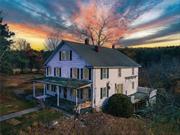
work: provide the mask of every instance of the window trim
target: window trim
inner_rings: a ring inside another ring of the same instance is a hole
[[[108,91],[107,87],[101,87],[100,90],[100,99],[102,99],[108,97]],[[104,93],[103,93],[103,89],[104,91]],[[105,94],[106,95],[102,95],[104,94]]]
[[[57,77],[61,77],[61,68],[59,67],[54,67],[54,76]],[[59,70],[60,71],[58,71],[58,70]],[[58,73],[59,72],[59,75]]]
[[[46,76],[50,76],[51,74],[51,68],[52,67],[48,66],[46,68]]]
[[[79,79],[79,68],[73,67],[74,68],[70,68],[70,78],[77,79]],[[73,70],[76,70],[76,75],[78,75],[74,77],[73,74]]]
[[[72,59],[72,51],[70,50],[61,50],[59,53],[59,60],[62,61],[71,61]],[[63,55],[64,55],[64,56],[63,57]]]
[[[109,68],[101,68],[100,72],[101,78],[102,79],[108,79],[109,77]],[[104,72],[105,71],[107,72]]]

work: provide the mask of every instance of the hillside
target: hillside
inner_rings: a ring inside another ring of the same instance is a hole
[[[51,129],[49,129],[41,125],[38,125],[31,128],[32,129],[28,131],[29,134],[33,132],[35,134],[41,134],[42,132],[42,130],[45,135],[51,134],[56,135],[82,135],[148,135],[150,134],[145,123],[141,120],[132,118],[127,119],[125,118],[119,118],[115,117],[102,113],[94,113],[90,114],[87,114],[82,116],[78,119],[74,120],[75,119],[70,119],[59,121],[59,123],[55,128]],[[23,131],[20,133],[23,135]],[[25,131],[26,133],[28,132],[26,131]]]

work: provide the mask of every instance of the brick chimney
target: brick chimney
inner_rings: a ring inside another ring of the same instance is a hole
[[[112,48],[113,49],[115,49],[115,45],[113,43]]]
[[[89,45],[89,39],[87,38],[85,38],[85,45]]]
[[[99,46],[96,45],[95,47],[95,51],[98,52],[99,52]]]

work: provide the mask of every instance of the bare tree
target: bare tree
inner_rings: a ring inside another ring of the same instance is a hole
[[[58,46],[61,41],[61,36],[62,36],[60,32],[54,32],[56,33],[51,33],[48,35],[46,40],[45,41],[44,45],[46,50],[53,50]]]
[[[127,29],[128,19],[125,19],[125,16],[116,13],[115,8],[115,2],[111,7],[107,7],[106,5],[101,4],[97,4],[97,1],[94,1],[94,3],[92,3],[86,7],[86,9],[82,7],[80,7],[80,12],[74,16],[72,20],[74,23],[75,24],[74,27],[77,32],[80,33],[81,37],[85,38],[85,37],[90,39],[91,43],[91,44],[95,45],[102,46],[105,44],[111,43],[112,44],[116,44],[117,42],[122,36]],[[81,12],[81,8],[83,8],[82,10]]]
[[[29,43],[24,39],[19,39],[15,42],[17,43],[13,46],[13,50],[14,49],[21,51],[26,51],[31,50],[31,48],[30,43]]]

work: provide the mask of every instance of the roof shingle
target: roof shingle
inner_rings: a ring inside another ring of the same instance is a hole
[[[88,63],[92,66],[95,67],[139,67],[141,66],[127,56],[122,53],[116,49],[101,47],[99,47],[99,52],[96,52],[95,50],[95,46],[93,45],[88,45],[81,43],[73,42],[69,41],[65,41],[63,40],[61,44],[57,47],[56,51],[51,55],[53,55],[58,51],[63,44],[67,44],[69,46],[75,51]]]

